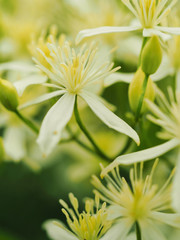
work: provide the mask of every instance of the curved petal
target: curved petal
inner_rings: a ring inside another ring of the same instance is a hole
[[[108,240],[112,239],[113,240],[126,239],[126,238],[132,227],[133,223],[131,220],[123,218],[123,219],[114,224],[100,240]]]
[[[180,181],[180,148],[178,151],[178,157],[176,166],[176,170],[175,175],[173,181],[172,197],[172,203],[173,207],[176,211],[180,213],[180,189],[179,185]]]
[[[131,82],[133,78],[135,73],[127,73],[115,72],[117,73],[112,73],[112,74],[105,78],[104,82],[104,86],[107,87],[111,86],[111,85],[116,83],[119,82],[131,83]]]
[[[43,227],[46,231],[49,238],[53,240],[78,240],[69,230],[64,227],[63,226],[61,223],[62,222],[56,221],[58,225],[54,224],[55,220],[50,220],[46,221],[43,225]]]
[[[169,40],[170,38],[171,40],[171,36],[169,34],[161,32],[161,30],[156,28],[146,28],[144,29],[143,30],[143,36],[146,37],[150,37],[154,35],[156,35],[160,37],[165,41]]]
[[[151,212],[151,218],[153,218],[155,220],[159,221],[163,223],[171,226],[176,228],[180,228],[180,214],[170,213],[157,212],[153,212],[152,214]]]
[[[80,43],[84,38],[93,36],[98,35],[112,33],[127,32],[139,30],[143,27],[139,26],[131,26],[117,27],[106,26],[102,27],[89,29],[86,29],[79,32],[76,38],[76,44]]]
[[[140,221],[140,226],[142,234],[142,239],[147,240],[167,240],[167,239],[156,226],[157,223],[155,223],[149,220],[145,220],[147,221],[142,221],[142,224]]]
[[[160,31],[170,34],[176,35],[180,35],[180,27],[168,27],[156,26],[155,28]]]
[[[107,108],[99,101],[97,99],[96,95],[86,91],[83,91],[80,95],[87,103],[94,113],[109,127],[117,131],[125,134],[132,138],[138,145],[140,141],[138,136],[136,132],[124,121],[117,116]]]
[[[136,152],[120,156],[115,159],[112,163],[102,170],[101,175],[102,176],[104,176],[110,171],[114,168],[119,165],[129,165],[131,164],[149,160],[156,158],[162,155],[180,145],[180,140],[176,139],[174,139],[167,141],[167,142],[154,147],[143,150]]]
[[[53,92],[47,93],[37,98],[22,105],[17,108],[20,110],[21,110],[25,108],[33,105],[38,104],[53,98],[61,95],[67,92],[65,91],[67,90],[57,90],[59,91],[55,91]]]
[[[34,74],[32,75],[31,75],[20,80],[14,83],[13,84],[17,91],[19,96],[23,96],[22,95],[24,91],[28,86],[37,84],[41,84],[45,83],[48,79],[47,76],[38,74]]]
[[[75,99],[75,95],[67,93],[61,97],[51,108],[46,115],[42,123],[37,141],[44,155],[46,155],[50,154],[56,145],[59,141],[61,137],[62,131],[70,119],[72,115],[74,106]]]
[[[11,61],[13,62],[9,62],[1,63],[0,66],[0,71],[14,70],[16,71],[29,72],[33,73],[34,72],[39,72],[39,71],[34,65],[22,62]]]

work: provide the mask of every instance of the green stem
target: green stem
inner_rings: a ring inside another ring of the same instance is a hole
[[[142,240],[141,231],[140,227],[138,223],[138,222],[135,223],[136,227],[136,239],[138,240]]]
[[[67,129],[72,136],[71,140],[72,138],[72,141],[76,141],[76,143],[77,143],[82,147],[88,151],[94,154],[98,154],[96,152],[95,153],[93,149],[92,149],[80,140],[79,140],[77,135],[73,133],[70,127],[68,126],[67,125]],[[65,143],[61,141],[60,143]]]
[[[38,134],[39,132],[39,130],[37,126],[30,120],[26,118],[17,110],[13,112],[15,113],[15,114],[32,130],[36,133]]]
[[[80,128],[85,135],[91,143],[93,146],[97,154],[101,157],[109,162],[113,160],[107,156],[103,152],[97,145],[92,137],[82,122],[79,114],[77,103],[77,95],[76,97],[74,111],[75,116],[76,120],[76,121],[78,124]]]
[[[142,107],[145,94],[148,82],[149,76],[150,75],[145,75],[144,81],[143,82],[142,91],[138,105],[137,112],[136,113],[135,122],[138,122]]]

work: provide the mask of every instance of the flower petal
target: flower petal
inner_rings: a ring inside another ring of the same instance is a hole
[[[112,73],[112,74],[105,78],[104,83],[105,87],[109,87],[109,86],[118,82],[122,82],[129,83],[131,82],[133,78],[135,73],[125,73],[115,72],[117,73]]]
[[[151,214],[151,218],[153,218],[153,220],[156,220],[168,225],[176,228],[180,228],[180,214],[170,213],[156,212],[152,212]]]
[[[42,123],[38,139],[37,138],[37,143],[38,143],[43,153],[46,155],[50,154],[56,145],[59,141],[61,137],[62,131],[70,119],[72,115],[74,106],[75,99],[75,95],[67,93],[61,97],[51,108],[46,115]]]
[[[117,116],[107,108],[97,99],[96,95],[86,91],[83,91],[80,95],[87,103],[94,113],[109,127],[117,131],[125,134],[132,138],[138,145],[140,141],[138,136],[136,132],[124,121]]]
[[[180,27],[168,27],[156,26],[155,29],[156,29],[163,32],[170,34],[176,35],[180,35]]]
[[[171,40],[171,36],[168,34],[161,32],[161,30],[156,28],[146,28],[144,29],[143,30],[143,36],[146,37],[150,37],[154,35],[156,35],[160,37],[165,41],[169,40],[170,38]]]
[[[131,220],[123,218],[123,219],[114,224],[110,229],[100,240],[107,240],[111,239],[113,240],[126,239],[127,236],[130,231],[133,224],[133,222]]]
[[[78,240],[78,238],[73,235],[69,230],[62,226],[61,222],[60,222],[56,220],[56,221],[58,225],[54,224],[55,220],[50,220],[46,221],[43,225],[43,227],[46,231],[49,238],[53,240]]]
[[[139,30],[143,27],[139,26],[134,26],[118,27],[105,26],[103,27],[88,29],[86,29],[79,32],[76,38],[76,44],[80,43],[84,38],[93,36],[98,35],[112,33],[127,32]]]
[[[34,66],[34,65],[22,62],[19,62],[13,61],[11,62],[7,62],[0,64],[0,71],[14,70],[16,71],[29,72],[33,73],[33,72],[35,73],[36,71],[36,73],[40,71]]]
[[[119,165],[128,165],[139,162],[150,160],[158,157],[171,150],[176,147],[180,145],[180,140],[176,139],[174,139],[167,141],[167,142],[154,147],[143,150],[136,152],[132,153],[117,157],[112,163],[102,170],[101,175],[102,176],[104,176],[110,171],[114,168]]]
[[[48,79],[47,76],[38,74],[35,74],[31,75],[20,80],[14,83],[14,87],[15,87],[17,91],[19,96],[23,96],[22,95],[24,91],[28,86],[37,84],[41,84],[45,83]]]
[[[25,108],[33,105],[38,104],[53,98],[61,95],[67,92],[65,91],[67,90],[59,90],[57,91],[52,92],[48,93],[47,93],[35,99],[24,104],[17,108],[20,110],[24,109]]]
[[[150,221],[152,220],[147,220],[145,221],[141,221],[140,224],[141,231],[142,235],[142,239],[147,240],[153,240],[157,239],[158,240],[167,240],[167,239],[156,226],[158,224],[155,222]]]
[[[175,175],[173,181],[172,197],[172,204],[175,210],[180,213],[180,189],[179,185],[180,181],[180,149],[178,149],[178,157],[176,166],[176,170]]]

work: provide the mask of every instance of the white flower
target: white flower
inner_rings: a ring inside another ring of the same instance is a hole
[[[130,126],[104,106],[101,99],[91,91],[97,86],[101,86],[101,81],[119,68],[112,69],[113,65],[99,57],[96,45],[94,43],[87,47],[85,45],[78,51],[70,47],[70,43],[66,41],[56,44],[53,39],[46,44],[49,50],[48,54],[44,53],[41,48],[37,49],[39,55],[38,59],[34,59],[40,69],[48,76],[52,83],[44,85],[52,88],[54,91],[41,96],[33,101],[23,106],[24,107],[42,102],[58,96],[62,96],[51,108],[46,115],[42,123],[39,136],[37,141],[41,148],[43,153],[47,155],[52,152],[52,151],[61,138],[62,132],[66,125],[69,121],[73,113],[74,106],[77,96],[82,97],[95,114],[109,127],[117,131],[125,134],[134,139],[139,144],[139,138],[137,134]]]
[[[76,39],[77,43],[81,41],[86,37],[90,37],[95,35],[111,33],[126,32],[141,30],[143,31],[143,35],[144,37],[148,37],[153,35],[157,35],[161,37],[166,40],[170,38],[170,34],[180,35],[180,28],[176,27],[164,27],[159,25],[169,12],[171,8],[176,2],[176,0],[121,0],[134,15],[138,21],[139,22],[132,25],[133,26],[121,27],[112,27],[106,26],[98,28],[90,29],[86,29],[79,32]]]
[[[123,240],[137,222],[140,227],[142,235],[142,239],[147,240],[161,239],[165,240],[166,239],[163,235],[157,225],[166,224],[172,227],[176,228],[180,228],[180,215],[175,213],[170,213],[169,210],[171,210],[171,186],[170,182],[174,173],[174,170],[161,188],[158,187],[158,185],[153,183],[154,172],[158,162],[158,160],[156,160],[152,168],[151,173],[144,178],[143,175],[143,163],[140,164],[140,168],[138,169],[136,164],[134,168],[130,170],[130,186],[124,178],[120,176],[119,168],[117,168],[111,172],[112,176],[108,175],[105,175],[106,186],[102,184],[100,180],[95,176],[93,178],[93,184],[97,190],[94,192],[101,197],[100,198],[110,204],[109,209],[111,213],[110,219],[119,219],[118,221],[120,226],[123,225],[123,228],[120,227],[121,237]]]
[[[119,231],[119,225],[115,225],[111,227],[112,221],[108,220],[108,213],[105,202],[100,208],[99,199],[97,196],[94,201],[92,200],[86,200],[85,205],[85,211],[79,214],[79,204],[77,200],[71,192],[69,198],[73,208],[69,208],[69,206],[62,200],[59,201],[63,207],[62,212],[65,214],[67,221],[70,230],[60,222],[54,221],[54,223],[50,220],[45,222],[44,226],[50,238],[54,240],[107,240],[111,239],[115,240],[119,240],[120,236]]]
[[[178,147],[179,150],[177,160],[177,170],[174,178],[173,185],[173,204],[174,208],[180,212],[180,206],[179,202],[180,198],[180,191],[179,187],[180,175],[180,94],[178,91],[176,94],[176,99],[174,99],[172,89],[169,88],[169,94],[170,104],[163,93],[157,88],[157,100],[160,107],[159,107],[152,102],[146,100],[147,104],[148,104],[149,108],[154,115],[147,117],[156,124],[162,127],[163,131],[157,134],[159,137],[168,140],[168,141],[160,145],[140,151],[132,153],[117,157],[109,166],[102,171],[102,176],[113,169],[115,167],[120,164],[127,165],[139,162],[150,160],[160,156],[173,149]]]

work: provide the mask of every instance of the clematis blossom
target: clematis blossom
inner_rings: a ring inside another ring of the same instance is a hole
[[[60,97],[58,101],[52,106],[46,115],[42,123],[37,141],[44,155],[47,155],[51,153],[60,140],[62,135],[62,131],[65,127],[71,118],[73,113],[75,103],[77,96],[81,97],[89,106],[94,113],[109,127],[117,131],[125,134],[135,140],[139,145],[139,138],[137,134],[128,124],[118,117],[106,107],[104,105],[102,99],[93,92],[94,88],[98,87],[105,78],[120,68],[118,67],[113,69],[113,65],[98,55],[98,50],[96,45],[94,42],[88,47],[84,45],[80,50],[76,50],[70,47],[70,43],[67,41],[62,41],[57,43],[52,39],[47,44],[46,52],[39,48],[37,49],[38,55],[34,60],[39,68],[51,81],[51,83],[42,84],[49,87],[53,90],[24,105],[23,108],[28,106],[46,101],[55,97]],[[19,88],[23,88],[23,82],[21,87],[19,83]]]
[[[77,44],[83,40],[84,38],[102,34],[114,33],[125,32],[142,31],[143,37],[148,37],[154,35],[156,35],[166,40],[170,38],[172,34],[176,35],[180,35],[180,27],[166,27],[160,25],[163,19],[169,14],[170,10],[175,4],[178,1],[174,0],[122,0],[122,3],[124,3],[128,9],[132,12],[135,17],[134,23],[130,26],[115,27],[108,26],[98,27],[100,28],[87,29],[80,31],[76,39]]]

